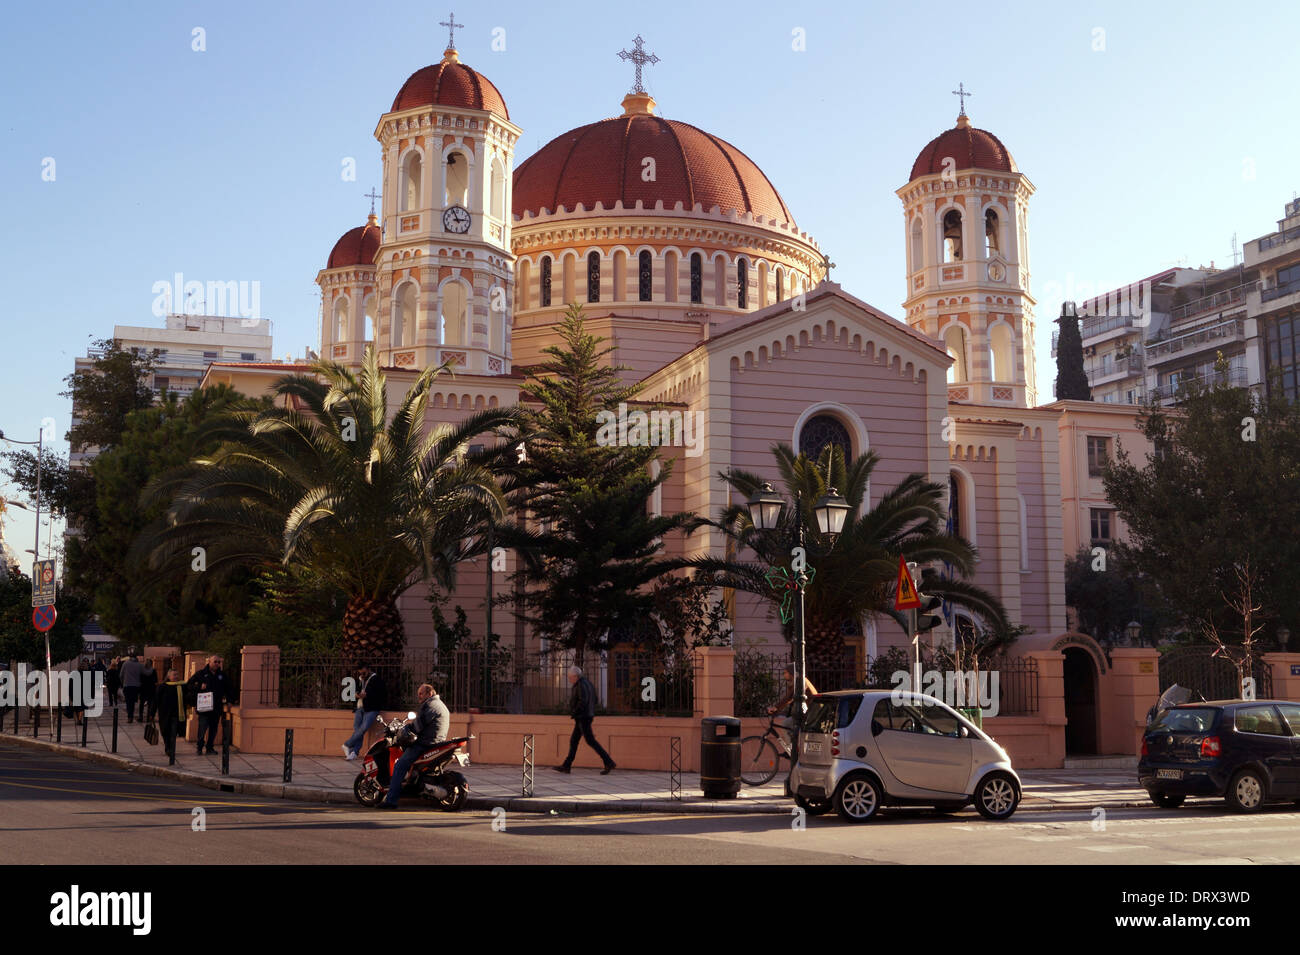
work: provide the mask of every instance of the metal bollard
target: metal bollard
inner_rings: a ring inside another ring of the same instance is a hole
[[[82,720],[82,725],[81,744],[82,748],[86,748],[87,744],[89,718],[90,720],[89,714],[83,713]]]
[[[56,730],[56,742],[61,743],[62,735],[62,715],[63,709],[60,705],[56,710],[55,720]]]
[[[31,711],[33,718],[33,738],[37,738],[39,734],[40,720],[40,707],[32,707]]]
[[[115,707],[113,711],[112,739],[111,744],[111,752],[116,754],[117,752],[119,721],[119,710]]]
[[[678,801],[682,800],[681,789],[681,737],[670,737],[670,798]]]
[[[522,795],[527,798],[534,794],[534,760],[535,750],[533,734],[526,734],[523,739]]]
[[[285,744],[283,774],[283,782],[290,783],[292,779],[292,769],[293,729],[288,727],[285,731]]]
[[[233,734],[232,720],[227,714],[222,721],[221,775],[229,775],[229,760],[230,746]]]

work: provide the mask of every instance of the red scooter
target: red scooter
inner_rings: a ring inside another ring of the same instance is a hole
[[[408,770],[402,788],[402,795],[418,795],[433,802],[440,810],[451,812],[460,810],[467,800],[469,787],[465,776],[457,771],[444,769],[449,765],[469,766],[469,756],[462,748],[473,736],[448,739],[435,745],[422,755]],[[359,803],[368,807],[375,807],[386,797],[394,766],[405,748],[397,740],[404,726],[416,716],[410,712],[406,720],[397,718],[386,724],[384,735],[366,751],[362,769],[354,781],[354,794]]]

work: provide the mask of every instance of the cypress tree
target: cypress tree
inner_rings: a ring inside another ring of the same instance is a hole
[[[1075,304],[1071,302],[1062,303],[1061,314],[1057,321],[1060,327],[1057,349],[1057,376],[1055,384],[1055,395],[1058,400],[1074,400],[1093,401],[1084,367],[1082,342]]]

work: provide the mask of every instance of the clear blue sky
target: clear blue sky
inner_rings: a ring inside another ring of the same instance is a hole
[[[1029,206],[1040,400],[1051,400],[1050,336],[1063,289],[1078,299],[1178,263],[1229,265],[1234,231],[1242,242],[1271,230],[1300,181],[1300,130],[1293,107],[1299,15],[1292,4],[1131,3],[1049,4],[744,3],[596,3],[482,3],[457,9],[461,59],[495,81],[523,133],[517,161],[569,128],[616,114],[632,72],[616,55],[639,32],[662,61],[645,72],[662,114],[701,126],[740,147],[766,171],[805,230],[839,263],[833,277],[849,291],[895,316],[904,293],[902,208],[896,196],[920,147],[954,122],[958,81],[975,92],[967,107],[975,125],[996,132],[1039,190]],[[317,273],[338,235],[363,221],[381,166],[373,129],[407,75],[441,57],[448,4],[221,2],[10,5],[3,32],[0,271],[7,289],[0,380],[0,429],[17,438],[34,438],[43,416],[54,416],[61,440],[70,414],[62,380],[92,338],[107,337],[115,324],[154,325],[152,284],[179,272],[199,279],[260,281],[262,315],[273,320],[278,357],[317,344]],[[7,532],[17,550],[32,538],[31,518],[18,512]],[[357,158],[357,182],[340,179],[345,157]],[[41,180],[44,158],[55,159],[55,182]],[[191,50],[196,26],[205,30],[206,52]],[[791,50],[796,27],[806,31],[806,51]],[[505,29],[505,51],[490,49],[496,27]]]

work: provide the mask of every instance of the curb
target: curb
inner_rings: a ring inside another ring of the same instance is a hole
[[[85,760],[108,764],[131,772],[187,783],[222,792],[331,804],[356,804],[353,793],[346,789],[244,780],[233,777],[214,776],[60,743],[3,733],[0,740],[14,742],[29,748],[61,753]],[[464,808],[485,811],[501,808],[507,811],[546,814],[552,811],[573,814],[604,812],[679,814],[790,814],[792,806],[786,803],[757,803],[747,800],[709,800],[692,796],[679,801],[665,798],[641,799],[577,800],[567,797],[510,796],[490,797],[470,795]],[[1136,801],[1126,796],[1103,797],[1086,804],[1057,804],[1040,797],[1028,796],[1018,808],[1018,812],[1070,811],[1089,812],[1095,808],[1150,808],[1149,800]]]

